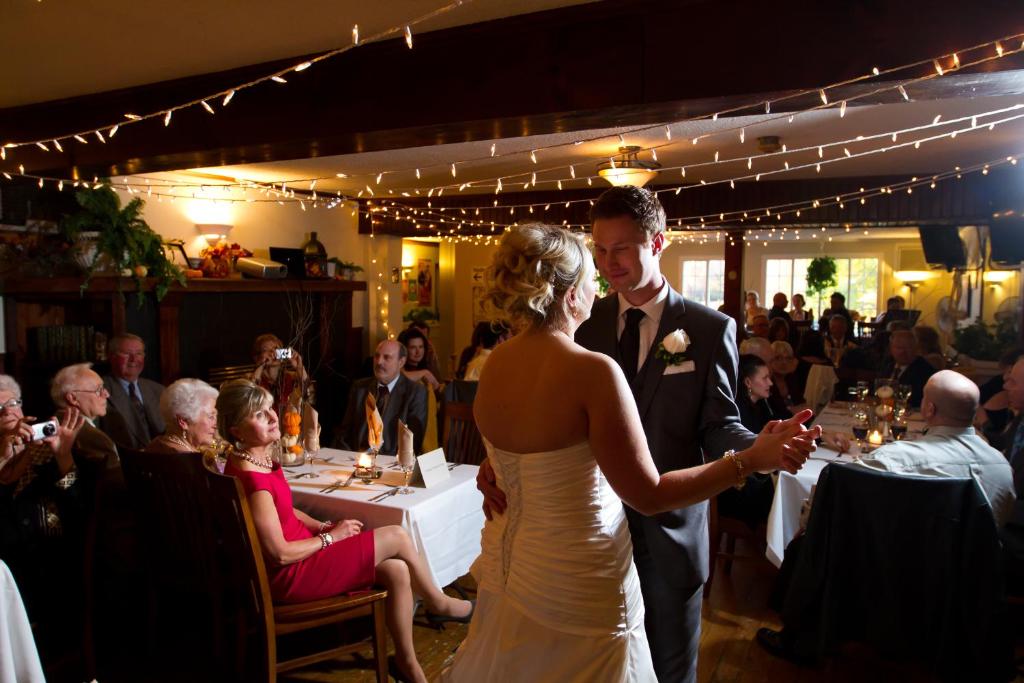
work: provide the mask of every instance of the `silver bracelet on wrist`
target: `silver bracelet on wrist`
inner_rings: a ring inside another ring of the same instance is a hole
[[[325,532],[318,535],[321,541],[321,550],[323,550],[330,546],[334,542],[333,538],[329,532]]]
[[[318,532],[321,533],[327,530],[333,529],[335,525],[333,521],[326,521],[320,523],[319,527]]]

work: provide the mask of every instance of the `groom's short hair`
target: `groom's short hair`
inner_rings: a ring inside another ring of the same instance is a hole
[[[648,242],[666,229],[666,213],[656,194],[643,188],[630,186],[617,186],[609,189],[602,193],[591,209],[590,216],[591,226],[597,219],[608,219],[626,216],[634,220]]]

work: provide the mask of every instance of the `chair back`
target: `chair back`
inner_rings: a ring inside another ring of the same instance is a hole
[[[446,402],[443,405],[443,431],[442,444],[448,461],[454,463],[478,465],[487,457],[484,443],[475,423],[472,403]]]
[[[460,380],[455,379],[445,385],[443,392],[443,397],[445,402],[454,402],[471,404],[474,402],[479,382],[475,381]]]
[[[205,483],[205,468],[200,453],[166,454],[121,449],[121,465],[138,521],[151,575],[159,580],[187,589],[197,589],[204,593],[213,588],[209,583],[219,578],[214,550],[216,543],[210,523],[212,513]]]
[[[214,463],[208,462],[204,471],[205,485],[210,500],[223,571],[230,577],[238,599],[235,604],[238,624],[245,626],[242,636],[245,642],[238,647],[239,653],[256,651],[258,655],[240,655],[236,670],[240,672],[245,668],[245,675],[237,680],[273,680],[276,676],[276,640],[272,598],[261,546],[254,524],[247,497],[240,481],[234,477],[219,473]],[[250,641],[257,647],[251,648],[246,646]]]
[[[869,643],[886,655],[916,656],[936,672],[968,681],[970,674],[1007,665],[1010,652],[1002,648],[1003,581],[998,532],[985,495],[974,480],[889,474],[854,465],[828,465],[819,479],[807,529],[783,608],[783,624],[794,637],[799,654],[820,660],[843,641],[856,640]]]

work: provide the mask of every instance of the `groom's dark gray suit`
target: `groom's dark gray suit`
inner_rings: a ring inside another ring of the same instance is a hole
[[[734,399],[737,385],[737,354],[733,319],[682,297],[670,287],[655,339],[631,386],[654,463],[661,473],[696,465],[721,457],[726,450],[747,448],[756,437],[742,426]],[[695,681],[700,628],[701,587],[707,577],[709,544],[706,501],[685,508],[648,517],[626,507],[646,609],[645,625],[659,681]],[[606,354],[621,363],[618,351],[619,297],[614,295],[595,302],[590,318],[575,333],[576,342],[588,349]],[[685,356],[693,363],[693,370],[665,375],[666,363],[655,356],[655,349],[665,336],[678,329],[685,330],[691,342]]]

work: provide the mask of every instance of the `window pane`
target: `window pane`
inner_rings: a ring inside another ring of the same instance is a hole
[[[849,283],[848,309],[858,311],[864,319],[871,319],[877,314],[878,294],[878,259],[868,258],[854,258],[849,261],[850,285]]]
[[[707,265],[707,261],[697,260],[688,260],[683,262],[682,277],[682,293],[684,297],[702,303],[706,303]]]
[[[765,291],[761,293],[762,306],[769,307],[775,293],[780,292],[786,293],[788,298],[791,290],[793,259],[767,259],[766,264]]]
[[[708,264],[707,287],[707,300],[706,304],[710,307],[716,309],[724,303],[724,260],[710,260]]]

